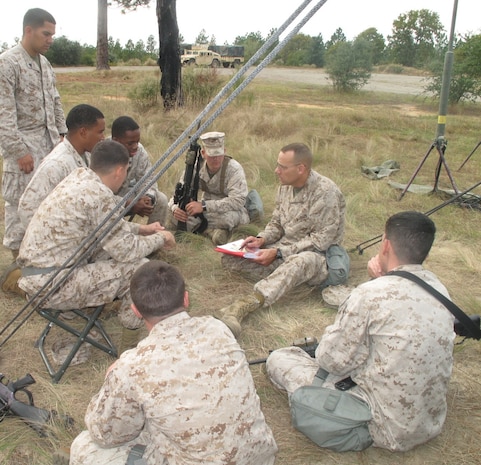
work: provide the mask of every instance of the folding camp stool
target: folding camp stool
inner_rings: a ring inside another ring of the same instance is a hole
[[[39,350],[42,359],[51,377],[53,383],[58,383],[67,369],[83,343],[88,343],[114,357],[118,356],[117,350],[102,324],[98,319],[105,305],[99,305],[90,314],[78,309],[69,310],[86,321],[81,331],[75,328],[59,317],[63,311],[51,309],[39,309],[38,313],[43,317],[49,321],[35,345]],[[77,337],[77,340],[59,368],[55,370],[45,350],[45,341],[49,333],[53,326],[57,326]],[[99,332],[104,341],[99,342],[91,337],[88,333],[94,328]]]

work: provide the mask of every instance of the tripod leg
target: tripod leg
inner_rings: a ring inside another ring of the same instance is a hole
[[[463,162],[460,166],[457,171],[460,171],[466,163],[471,157],[477,149],[481,144],[481,141],[478,142],[478,143],[472,151]]]
[[[412,183],[414,179],[427,159],[429,155],[434,147],[434,144],[432,144],[427,152],[421,161],[402,192],[401,193],[398,199],[399,200],[401,200],[405,194]]]
[[[436,177],[433,192],[438,190],[437,189],[441,167],[441,165],[444,165],[452,186],[456,194],[459,193],[459,189],[458,189],[454,179],[448,166],[445,157],[445,153],[446,145],[438,146],[437,149],[439,154],[439,158],[436,170]]]

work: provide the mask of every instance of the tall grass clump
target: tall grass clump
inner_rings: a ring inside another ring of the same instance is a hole
[[[182,84],[185,106],[198,107],[207,105],[212,99],[221,89],[224,81],[217,72],[215,68],[201,68],[197,69],[193,68],[184,68],[182,75]]]
[[[150,78],[145,80],[131,89],[128,93],[128,97],[139,111],[143,111],[147,110],[156,106],[158,102],[159,90],[159,79]]]

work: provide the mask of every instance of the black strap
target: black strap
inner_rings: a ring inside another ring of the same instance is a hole
[[[474,323],[457,305],[419,277],[405,270],[393,270],[386,274],[389,275],[396,275],[410,280],[418,284],[430,293],[444,305],[461,323],[468,331],[473,339],[480,340],[481,338],[481,330]]]
[[[142,458],[146,447],[145,445],[137,444],[131,448],[127,460],[126,465],[143,465],[148,463]]]

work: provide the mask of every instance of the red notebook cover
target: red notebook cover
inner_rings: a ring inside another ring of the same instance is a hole
[[[240,248],[245,239],[240,239],[235,241],[222,245],[215,247],[215,251],[227,254],[245,258],[249,258],[253,258],[251,254],[256,252],[259,249],[255,248],[248,248],[244,247]],[[246,254],[250,254],[247,257]]]

